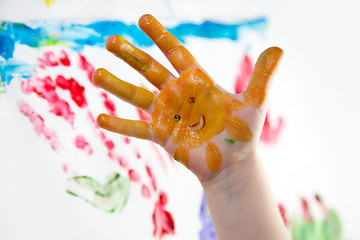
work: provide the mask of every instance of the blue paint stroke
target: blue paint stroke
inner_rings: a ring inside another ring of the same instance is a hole
[[[54,21],[32,21],[27,24],[4,21],[0,23],[0,60],[5,58],[5,64],[1,63],[2,70],[6,69],[7,71],[1,74],[2,81],[9,84],[16,71],[22,70],[19,65],[13,64],[19,60],[11,61],[17,44],[21,44],[36,48],[43,46],[49,46],[59,44],[69,47],[76,51],[80,51],[86,46],[95,46],[103,48],[108,37],[115,34],[122,35],[135,45],[139,47],[149,47],[155,44],[134,24],[127,24],[120,21],[99,21],[88,24],[84,24]],[[199,37],[209,39],[227,39],[235,41],[239,39],[241,31],[245,29],[250,29],[262,34],[267,26],[267,22],[266,18],[260,18],[248,21],[243,21],[232,24],[219,23],[210,21],[206,21],[200,24],[190,23],[181,23],[176,26],[167,29],[178,38],[181,42],[186,43],[187,37]]]
[[[33,65],[16,60],[12,58],[7,61],[0,61],[0,86],[1,84],[4,89],[4,84],[9,85],[11,81],[14,77],[25,79],[31,77],[34,71],[35,67],[35,65]]]
[[[215,231],[212,221],[209,214],[205,197],[205,195],[203,195],[203,197],[200,210],[200,219],[202,224],[202,228],[199,234],[200,240],[217,240],[216,232]]]

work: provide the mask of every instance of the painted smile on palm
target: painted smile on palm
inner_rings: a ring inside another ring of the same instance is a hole
[[[223,93],[215,87],[213,81],[203,72],[197,68],[186,70],[178,79],[169,83],[160,93],[155,101],[155,106],[151,116],[152,122],[150,126],[160,141],[164,142],[170,134],[173,141],[178,144],[173,153],[173,157],[188,167],[188,157],[190,149],[198,147],[205,142],[207,142],[207,165],[209,169],[214,172],[220,169],[222,160],[219,150],[215,143],[209,142],[215,135],[221,132],[225,129],[231,138],[231,140],[237,140],[245,143],[250,141],[253,135],[247,123],[240,118],[231,115],[233,110],[241,108],[244,106],[241,102],[230,96]]]
[[[200,178],[205,177],[220,170],[225,160],[222,156],[226,150],[222,144],[220,148],[218,135],[222,134],[222,139],[231,145],[237,142],[241,142],[243,148],[252,148],[249,143],[259,136],[261,129],[251,130],[248,122],[237,116],[233,115],[234,111],[241,110],[248,116],[251,122],[259,123],[265,119],[266,108],[261,108],[265,99],[269,80],[283,53],[280,48],[275,47],[265,50],[260,56],[254,68],[253,74],[246,90],[239,97],[218,89],[213,81],[204,71],[187,49],[172,35],[151,15],[143,15],[139,21],[139,26],[154,42],[166,56],[180,76],[176,77],[168,70],[146,53],[135,47],[121,37],[116,35],[109,37],[106,43],[106,48],[116,56],[122,59],[142,75],[161,92],[157,95],[143,88],[138,87],[121,80],[104,69],[98,69],[93,73],[93,82],[123,100],[151,114],[151,122],[122,119],[114,116],[102,114],[97,117],[98,126],[111,131],[130,136],[154,141],[160,144],[177,160],[181,162]],[[197,154],[191,155],[194,151]]]

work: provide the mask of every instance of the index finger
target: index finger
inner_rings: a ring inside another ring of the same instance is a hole
[[[139,25],[140,29],[146,33],[165,55],[176,70],[180,74],[186,69],[195,67],[199,67],[199,65],[195,59],[189,51],[169,32],[161,24],[156,18],[151,15],[147,14],[142,16],[139,20]]]

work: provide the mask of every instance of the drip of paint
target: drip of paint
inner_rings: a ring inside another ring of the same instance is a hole
[[[27,94],[35,93],[41,98],[45,99],[48,103],[50,108],[50,112],[58,116],[63,118],[73,126],[74,120],[74,113],[71,109],[69,104],[64,100],[61,99],[56,92],[56,86],[51,78],[49,76],[42,78],[35,77],[22,82],[21,84],[21,88],[24,93]]]
[[[153,235],[161,239],[165,234],[174,234],[175,230],[174,221],[172,216],[169,212],[165,210],[165,206],[167,202],[167,198],[165,193],[161,192],[159,195],[159,199],[158,200],[155,204],[155,208],[153,214],[153,221],[155,226],[154,230]]]
[[[110,115],[117,116],[116,112],[116,108],[114,103],[108,96],[105,92],[102,92],[101,95],[103,98],[103,102],[106,109]]]
[[[84,136],[80,135],[78,135],[75,139],[75,144],[76,148],[83,150],[87,155],[92,155],[93,151],[90,145],[86,140]]]
[[[103,185],[98,182],[92,178],[87,176],[78,176],[68,179],[68,183],[67,192],[70,194],[80,198],[97,208],[107,212],[121,212],[125,206],[127,202],[129,195],[130,184],[131,182],[129,178],[125,178],[121,177],[119,173],[114,173],[113,175],[109,176],[107,180]]]
[[[19,110],[26,116],[28,117],[30,121],[33,125],[35,131],[39,136],[43,136],[49,141],[50,145],[53,150],[57,151],[59,150],[61,146],[58,140],[58,138],[56,132],[50,128],[46,126],[44,121],[42,117],[38,114],[25,102],[21,100],[18,103]]]

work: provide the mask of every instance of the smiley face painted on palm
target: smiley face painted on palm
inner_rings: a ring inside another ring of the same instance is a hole
[[[206,149],[207,153],[207,165],[209,169],[214,172],[221,168],[222,159],[216,144],[208,142],[214,137],[225,129],[232,141],[240,141],[245,143],[251,141],[253,135],[246,121],[232,115],[232,110],[239,109],[245,106],[241,102],[230,96],[223,93],[215,87],[213,82],[203,71],[198,68],[194,68],[185,71],[179,78],[172,81],[162,90],[155,100],[154,109],[151,115],[152,121],[150,126],[159,140],[164,142],[170,134],[172,139],[177,145],[172,156],[188,167],[188,158],[189,150],[197,147],[208,141]]]

